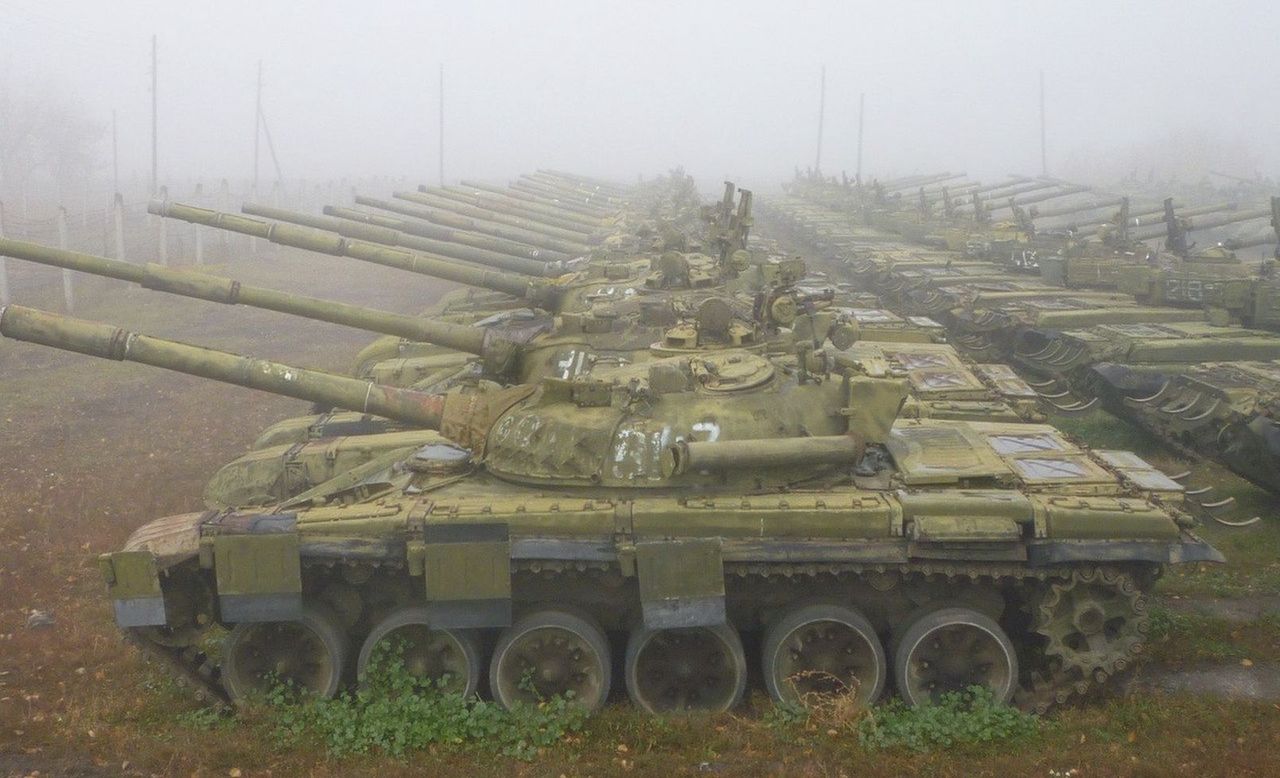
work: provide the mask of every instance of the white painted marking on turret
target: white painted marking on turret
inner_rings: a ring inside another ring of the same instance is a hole
[[[718,438],[721,430],[719,425],[714,421],[705,421],[695,423],[691,426],[694,433],[706,433],[706,442],[715,442]]]

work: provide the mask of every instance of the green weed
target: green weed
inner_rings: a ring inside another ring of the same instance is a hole
[[[378,752],[398,757],[412,751],[438,746],[478,749],[522,760],[532,759],[543,749],[562,741],[567,735],[580,731],[588,713],[569,698],[557,697],[507,710],[496,704],[443,691],[439,685],[413,676],[406,669],[399,653],[390,648],[372,659],[364,687],[329,700],[301,698],[291,689],[279,684],[269,696],[278,740],[288,744],[310,737],[318,739],[333,757]]]
[[[1031,737],[1040,730],[1037,718],[996,701],[992,692],[985,687],[975,686],[964,691],[944,694],[936,704],[911,707],[896,699],[874,710],[860,721],[858,728],[859,743],[868,750],[904,749],[916,752],[922,752],[948,748],[958,745],[978,744]]]

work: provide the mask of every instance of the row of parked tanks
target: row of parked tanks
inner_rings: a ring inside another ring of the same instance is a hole
[[[330,374],[189,345],[14,305],[0,311],[3,336],[114,360],[128,360],[310,401],[316,412],[265,429],[251,451],[214,474],[204,495],[209,510],[153,520],[100,560],[116,620],[128,637],[215,703],[253,701],[281,680],[322,697],[357,684],[383,648],[403,651],[408,670],[462,695],[485,694],[507,707],[562,695],[592,711],[623,693],[647,712],[720,711],[738,705],[752,676],[778,701],[842,692],[867,705],[891,691],[914,705],[975,685],[1039,713],[1104,687],[1138,658],[1148,629],[1146,595],[1167,564],[1223,561],[1200,537],[1183,487],[1129,451],[1089,450],[1045,422],[1046,400],[1003,363],[962,356],[929,313],[887,311],[860,262],[833,266],[848,277],[824,276],[752,237],[752,195],[727,183],[722,199],[706,206],[682,171],[630,187],[544,170],[503,187],[466,182],[301,214],[249,204],[237,215],[163,201],[150,205],[158,215],[454,282],[459,287],[416,316],[301,296],[185,269],[133,264],[12,240],[0,240],[0,254],[217,303],[248,305],[363,329],[381,336],[357,355],[349,375]]]
[[[861,288],[875,290],[887,306],[900,313],[931,316],[945,325],[954,344],[970,358],[1011,364],[1061,412],[1080,411],[1097,404],[1144,427],[1186,456],[1216,459],[1268,491],[1280,491],[1280,285],[1273,253],[1280,230],[1280,199],[1272,198],[1265,208],[1234,206],[1226,215],[1206,216],[1214,206],[1178,210],[1171,199],[1158,205],[1158,225],[1137,232],[1132,214],[1149,209],[1051,181],[1041,183],[1076,202],[1076,217],[1117,207],[1092,230],[1073,229],[1050,237],[1032,225],[982,223],[958,218],[927,221],[889,205],[857,207],[851,187],[810,178],[799,181],[770,213],[791,237],[813,243]],[[1187,237],[1192,230],[1222,229],[1230,224],[1241,231],[1201,250]],[[1269,255],[1253,262],[1240,256],[1249,247],[1263,247]],[[1144,242],[1163,234],[1163,248]]]

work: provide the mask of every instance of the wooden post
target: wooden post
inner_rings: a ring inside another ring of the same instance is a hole
[[[73,313],[75,308],[74,277],[72,270],[62,269],[62,275],[65,307],[66,313]],[[65,207],[60,206],[56,220],[59,248],[63,250],[69,250],[68,216]]]
[[[5,258],[0,255],[0,305],[8,305],[11,301],[7,270],[7,262]],[[0,237],[5,237],[5,214],[3,202],[0,202]]]
[[[115,258],[121,261],[127,261],[124,233],[124,206],[122,193],[116,192],[113,199],[112,212],[114,231]]]

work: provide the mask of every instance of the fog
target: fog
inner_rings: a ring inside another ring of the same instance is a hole
[[[253,162],[256,68],[263,61],[263,108],[286,178],[391,175],[437,180],[439,66],[445,77],[445,176],[499,179],[540,167],[556,167],[628,180],[682,165],[707,185],[727,175],[760,188],[775,184],[816,159],[820,69],[827,68],[822,170],[855,171],[859,93],[866,93],[864,170],[881,176],[944,169],[984,176],[1040,171],[1039,71],[1045,71],[1049,172],[1103,179],[1131,172],[1200,177],[1210,168],[1248,177],[1275,174],[1280,165],[1280,105],[1277,101],[1276,31],[1280,29],[1280,5],[1272,2],[754,2],[286,2],[227,0],[208,3],[0,0],[0,92],[8,99],[52,99],[74,105],[99,126],[94,158],[99,176],[111,174],[111,112],[117,112],[121,177],[150,175],[150,38],[158,36],[159,178],[251,175]],[[264,144],[263,177],[273,177]]]

